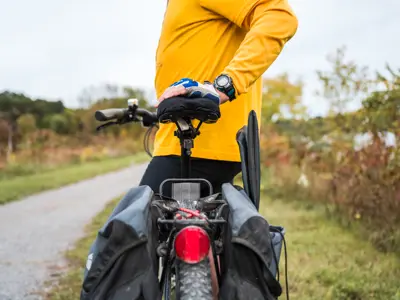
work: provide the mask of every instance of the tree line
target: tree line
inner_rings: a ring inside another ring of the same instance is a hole
[[[328,212],[340,216],[343,222],[350,225],[355,222],[362,224],[368,238],[379,248],[386,250],[400,249],[400,237],[398,231],[400,224],[400,100],[400,70],[387,66],[383,72],[373,72],[366,66],[361,66],[346,58],[345,48],[341,48],[327,58],[330,65],[329,69],[316,71],[321,87],[316,93],[320,100],[328,102],[329,112],[320,116],[310,116],[303,102],[304,85],[301,79],[293,80],[287,73],[271,78],[264,78],[261,124],[261,152],[263,167],[269,172],[268,180],[264,181],[265,187],[278,191],[282,197],[298,199],[325,205]],[[11,153],[24,143],[31,147],[39,143],[39,154],[46,143],[59,139],[63,148],[72,147],[72,140],[88,144],[95,143],[95,129],[98,124],[93,117],[95,110],[112,107],[125,107],[127,98],[136,98],[140,100],[140,105],[149,108],[144,91],[127,87],[109,86],[102,86],[100,92],[93,89],[85,90],[80,99],[83,108],[75,109],[66,108],[61,101],[48,101],[41,99],[32,99],[23,94],[4,92],[0,94],[0,148]],[[123,127],[113,127],[102,134],[119,140],[111,145],[112,149],[128,140],[136,140],[129,146],[131,150],[138,147],[137,136],[144,133],[139,123]],[[367,136],[367,142],[360,145],[360,136]],[[358,109],[348,110],[353,103],[358,103]],[[96,139],[96,143],[103,145],[105,140]],[[388,143],[387,135],[392,136],[392,144]]]
[[[387,64],[383,72],[372,72],[365,66],[360,66],[346,58],[344,47],[328,57],[330,69],[316,72],[322,86],[317,95],[329,103],[329,112],[324,116],[310,117],[301,108],[301,83],[286,82],[291,88],[274,94],[277,98],[288,99],[288,91],[292,91],[291,98],[292,114],[288,117],[281,114],[276,118],[264,119],[262,134],[262,155],[264,165],[271,170],[272,186],[281,188],[276,189],[283,197],[311,201],[325,205],[328,212],[342,217],[342,223],[350,226],[355,223],[360,223],[365,230],[365,234],[379,249],[400,251],[400,237],[398,231],[400,220],[400,69],[394,69]],[[349,111],[348,107],[356,101],[360,108]],[[362,142],[362,137],[367,138]]]
[[[135,98],[139,99],[141,107],[150,107],[144,95],[144,91],[123,86],[121,95],[114,95],[114,97],[102,97],[94,99],[89,99],[90,95],[86,91],[85,95],[87,107],[76,109],[67,108],[62,101],[52,101],[41,99],[33,99],[24,94],[7,91],[0,93],[0,148],[3,154],[9,155],[18,150],[18,146],[22,140],[35,132],[42,131],[50,131],[57,135],[64,136],[70,136],[83,135],[86,139],[90,139],[90,135],[94,135],[96,126],[98,125],[94,119],[94,113],[97,109],[101,109],[113,107],[126,107],[128,98]],[[116,127],[111,129],[113,136],[118,136],[122,128]],[[140,126],[134,126],[128,130],[140,133]],[[116,89],[119,87],[107,86],[107,90]]]

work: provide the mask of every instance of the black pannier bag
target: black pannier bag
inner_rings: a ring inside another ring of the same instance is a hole
[[[220,300],[265,300],[276,299],[283,293],[279,281],[279,263],[282,245],[284,241],[284,228],[276,226],[272,226],[259,214],[260,198],[261,167],[260,154],[259,127],[256,112],[251,110],[248,117],[248,124],[239,130],[236,137],[240,152],[242,169],[243,188],[226,183],[222,187],[223,198],[228,202],[229,207],[224,218],[228,220],[228,225],[224,233],[224,253],[222,257],[221,283]]]
[[[155,194],[148,186],[142,186],[132,189],[123,197],[99,232],[89,251],[81,293],[80,300],[161,300],[158,278],[158,259],[155,251],[158,241],[158,231],[155,225],[156,215],[152,215],[150,206]],[[220,258],[221,264],[220,300],[263,300],[276,299],[281,293],[280,285],[275,279],[281,250],[282,238],[280,234],[273,233],[268,223],[259,213],[244,190],[227,183],[222,186],[222,194],[228,205],[223,216],[228,222],[224,232],[224,251]]]
[[[157,275],[158,269],[158,262],[156,254],[157,236],[157,230],[151,216],[150,207],[154,194],[149,186],[140,186],[129,191],[118,204],[105,224],[99,231],[96,239],[90,249],[86,265],[80,300],[156,300],[161,299]]]
[[[224,199],[229,203],[229,209],[226,210],[225,217],[229,221],[224,234],[224,250],[221,256],[221,269],[220,300],[267,300],[276,299],[281,295],[282,291],[280,284],[276,279],[283,237],[283,228],[270,226],[265,218],[260,215],[251,200],[243,190],[229,183],[222,185],[222,192]]]

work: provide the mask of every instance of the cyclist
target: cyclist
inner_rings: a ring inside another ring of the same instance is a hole
[[[262,94],[262,75],[279,55],[285,44],[297,31],[297,19],[286,0],[169,0],[167,6],[156,56],[156,70],[155,85],[159,101],[176,96],[184,95],[189,96],[194,95],[212,99],[221,103],[221,117],[216,124],[202,124],[201,135],[197,137],[192,154],[191,177],[208,179],[213,185],[215,192],[219,192],[222,183],[229,182],[240,172],[240,154],[235,138],[237,131],[246,124],[249,112],[254,109],[260,119]],[[175,124],[161,124],[155,139],[153,157],[139,185],[148,185],[156,192],[161,182],[168,178],[178,178],[180,174],[180,149],[179,140],[174,137]]]
[[[169,0],[167,6],[156,56],[156,73],[155,84],[159,102],[172,97],[180,96],[209,98],[221,104],[221,117],[216,124],[202,124],[201,135],[196,138],[191,164],[191,177],[208,179],[216,192],[220,192],[222,183],[231,182],[241,170],[239,149],[235,138],[239,129],[245,125],[250,111],[255,110],[259,119],[261,112],[262,88],[262,75],[275,60],[283,49],[285,43],[290,40],[297,30],[297,19],[287,1],[281,0]],[[154,191],[158,191],[161,182],[169,178],[179,178],[181,170],[180,157],[181,152],[179,140],[174,136],[175,124],[161,124],[155,139],[153,157],[139,185],[149,185]]]
[[[297,30],[297,20],[287,0],[169,0],[167,6],[156,56],[157,63],[155,84],[159,102],[177,96],[208,98],[220,105],[221,117],[216,124],[204,124],[192,150],[191,177],[208,179],[216,192],[221,192],[221,184],[229,182],[241,171],[240,154],[235,135],[246,123],[250,111],[254,110],[260,119],[262,94],[262,75],[280,54],[286,42],[290,40]],[[81,300],[108,299],[112,300],[139,299],[160,299],[160,292],[155,288],[158,271],[158,259],[154,249],[158,239],[153,230],[145,244],[145,228],[155,225],[148,220],[147,227],[138,223],[144,218],[134,215],[139,219],[117,219],[103,227],[89,253],[84,284],[81,294]],[[242,238],[250,242],[250,248],[228,246],[232,239],[226,239],[225,270],[222,274],[220,299],[226,300],[259,299],[276,299],[270,295],[272,285],[265,281],[265,270],[262,266],[272,259],[268,231],[268,222],[251,217],[245,229],[238,231]],[[153,156],[140,183],[158,191],[160,185],[165,179],[179,178],[181,171],[180,155],[181,149],[179,140],[174,136],[175,124],[160,124],[155,140]],[[144,190],[131,190],[121,201],[120,208],[130,203],[135,196]],[[215,270],[212,270],[215,297],[219,287],[215,287]],[[256,254],[250,250],[258,244],[262,246]],[[125,226],[124,221],[129,220],[130,226]],[[130,247],[121,249],[122,244]],[[136,225],[139,231],[132,231]]]

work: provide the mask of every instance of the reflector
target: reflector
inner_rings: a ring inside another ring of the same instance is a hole
[[[208,255],[210,246],[210,241],[207,232],[203,229],[199,227],[195,226],[187,226],[178,233],[175,238],[175,249],[177,257],[186,263],[193,264],[197,263],[201,261]]]

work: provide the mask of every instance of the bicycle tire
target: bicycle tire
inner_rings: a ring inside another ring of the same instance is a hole
[[[177,261],[176,268],[176,300],[213,300],[211,273],[210,266],[208,257],[199,263],[195,264],[188,264],[181,261]]]

